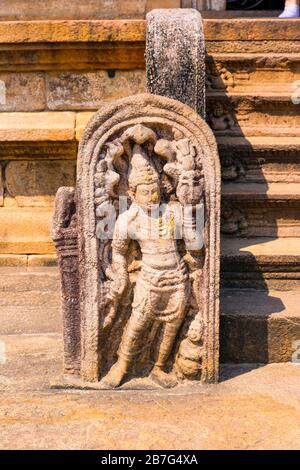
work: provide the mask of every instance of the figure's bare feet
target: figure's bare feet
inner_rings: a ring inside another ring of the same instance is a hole
[[[164,388],[171,388],[175,387],[178,383],[174,374],[164,372],[160,367],[156,366],[153,367],[151,374],[151,379],[159,385],[163,387]]]
[[[119,387],[127,372],[127,364],[120,361],[117,361],[111,368],[108,373],[101,382],[101,386],[102,385],[106,388],[115,388]]]

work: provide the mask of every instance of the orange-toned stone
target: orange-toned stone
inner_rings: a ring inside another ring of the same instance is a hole
[[[68,141],[74,139],[75,114],[71,112],[65,112],[61,113],[57,112],[51,112],[47,113],[0,113],[0,141]]]
[[[280,21],[276,18],[235,18],[228,19],[204,19],[204,33],[206,41],[262,41],[271,40],[284,41],[288,40],[295,41],[300,41],[300,32],[298,19],[290,19],[286,22]]]
[[[146,32],[146,23],[144,19],[119,19],[114,20],[85,20],[21,21],[0,21],[0,43],[4,44],[29,43],[88,42],[144,42]],[[300,41],[300,33],[297,19],[292,19],[282,22],[275,18],[231,18],[229,19],[204,19],[204,34],[207,42],[214,41]]]
[[[30,255],[28,256],[27,265],[29,268],[32,267],[49,267],[56,266],[57,264],[57,258],[56,254],[52,254],[54,255]]]
[[[0,254],[28,254],[32,253],[41,254],[50,254],[54,253],[54,249],[50,235],[52,216],[52,209],[48,208],[32,208],[2,207],[0,210]]]
[[[123,41],[130,42],[143,41],[145,38],[145,20],[123,20],[57,20],[49,21],[45,20],[35,21],[6,21],[0,22],[0,43],[5,44],[14,44],[19,43],[26,44],[43,43],[48,42],[53,43],[76,42],[107,42],[105,41],[116,42]]]
[[[79,142],[84,132],[86,126],[88,122],[95,113],[89,112],[81,112],[76,114],[76,138]]]
[[[27,265],[27,255],[3,254],[0,254],[0,266],[3,267],[26,267]]]

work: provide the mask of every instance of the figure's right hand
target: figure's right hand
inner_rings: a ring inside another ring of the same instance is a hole
[[[107,312],[104,319],[103,324],[103,328],[104,330],[110,327],[115,317],[116,313],[116,304],[113,302],[109,301],[107,304]]]
[[[120,298],[124,292],[128,283],[128,276],[118,276],[120,277],[114,279],[111,283],[109,289],[107,297],[115,301],[116,300]]]

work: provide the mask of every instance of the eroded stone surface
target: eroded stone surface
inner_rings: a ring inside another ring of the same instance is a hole
[[[12,161],[7,164],[5,171],[5,183],[9,196],[15,199],[18,206],[52,206],[57,189],[63,185],[71,185],[75,183],[76,161],[48,161],[44,162],[40,161]]]
[[[102,71],[83,73],[71,73],[49,74],[47,78],[47,102],[48,108],[53,110],[60,109],[97,109],[104,104],[103,102],[131,95],[145,92],[146,87],[145,82],[145,74],[143,70],[127,71],[108,71],[102,70]]]
[[[178,449],[182,450],[217,449],[299,449],[300,435],[299,427],[300,413],[299,391],[300,369],[298,364],[274,364],[262,367],[256,366],[228,366],[222,369],[222,381],[219,385],[183,387],[171,391],[161,390],[124,390],[118,394],[107,391],[50,390],[50,383],[57,381],[62,357],[62,342],[58,335],[29,336],[0,336],[6,347],[7,364],[0,366],[1,403],[0,407],[1,449],[133,449]]]
[[[152,93],[176,99],[188,105],[205,118],[205,49],[203,28],[201,15],[195,10],[169,10],[154,10],[147,15],[146,58],[147,90]]]
[[[45,88],[44,77],[43,73],[0,73],[0,110],[9,112],[14,111],[40,111],[45,109],[46,105]]]

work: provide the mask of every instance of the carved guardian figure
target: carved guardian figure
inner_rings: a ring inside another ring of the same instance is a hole
[[[215,141],[210,130],[203,120],[187,106],[174,100],[148,94],[122,99],[98,112],[87,126],[79,151],[77,185],[75,191],[66,188],[58,193],[54,223],[54,237],[58,251],[61,271],[65,337],[65,373],[79,384],[89,382],[100,388],[115,388],[130,380],[135,380],[165,387],[173,387],[184,380],[216,381],[218,374],[218,318],[219,220],[220,170]],[[74,222],[76,226],[77,252],[68,253],[65,247],[74,231]],[[66,254],[70,254],[74,269],[69,276],[64,270]],[[72,299],[66,291],[72,287]],[[65,217],[71,213],[69,224]]]

